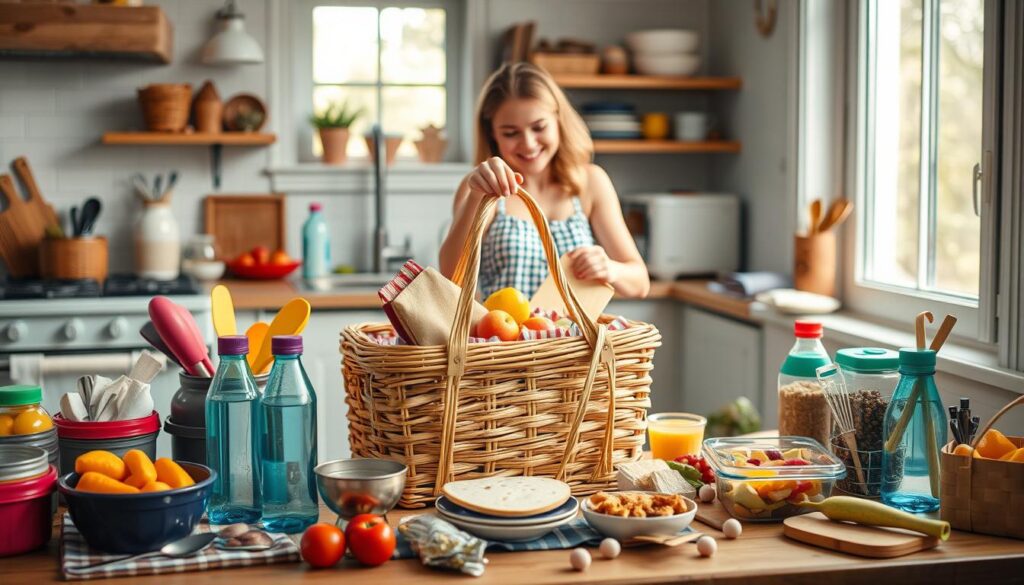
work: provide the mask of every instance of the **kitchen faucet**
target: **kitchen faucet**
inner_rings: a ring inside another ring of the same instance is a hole
[[[384,167],[386,163],[386,156],[385,139],[379,123],[373,125],[372,131],[375,154],[373,158],[374,162],[375,196],[375,222],[373,272],[378,273],[390,272],[397,269],[391,266],[392,261],[397,260],[403,262],[411,257],[411,239],[407,236],[401,247],[389,245],[389,240],[385,220],[385,194]]]

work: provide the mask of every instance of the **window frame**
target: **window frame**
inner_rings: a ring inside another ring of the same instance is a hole
[[[985,0],[985,76],[982,147],[978,153],[980,162],[987,163],[983,174],[991,180],[982,180],[983,204],[981,235],[979,298],[977,302],[958,295],[911,289],[868,280],[865,273],[867,266],[870,206],[867,194],[873,183],[870,133],[873,113],[868,95],[872,58],[868,41],[872,0],[859,0],[849,6],[850,27],[847,48],[848,111],[847,138],[847,192],[854,195],[855,210],[844,246],[843,292],[845,304],[856,312],[886,320],[905,322],[920,311],[932,311],[938,318],[943,313],[955,314],[959,319],[955,334],[959,342],[992,351],[996,349],[995,305],[996,271],[992,269],[997,259],[996,239],[998,219],[992,200],[995,193],[995,178],[998,171],[982,153],[996,143],[999,119],[996,96],[997,80],[990,70],[998,61],[996,35],[999,26],[997,8],[998,0]],[[931,64],[937,68],[937,60]]]
[[[463,73],[460,57],[464,43],[464,3],[460,0],[298,0],[289,3],[289,17],[291,21],[290,65],[291,103],[292,124],[295,130],[295,161],[299,163],[311,163],[319,161],[312,148],[314,130],[308,120],[312,110],[314,84],[312,68],[312,15],[314,7],[323,6],[356,7],[360,6],[375,7],[378,11],[388,7],[403,7],[442,8],[446,11],[445,40],[446,79],[444,85],[446,93],[445,132],[448,143],[444,162],[460,161],[462,151],[462,81]],[[367,84],[336,84],[344,86],[374,86]],[[370,161],[368,156],[349,160]],[[407,141],[417,136],[406,136]],[[440,87],[430,83],[429,87]],[[376,86],[380,87],[379,79]]]

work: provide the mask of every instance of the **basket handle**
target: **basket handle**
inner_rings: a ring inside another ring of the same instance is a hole
[[[488,217],[497,204],[499,195],[487,194],[478,208],[453,276],[453,281],[462,288],[448,342],[448,359],[440,449],[434,494],[440,494],[451,473],[457,415],[459,385],[465,369],[473,302],[476,297],[481,245]],[[610,379],[608,421],[614,422],[614,351],[610,340],[604,335],[607,326],[599,325],[584,312],[562,269],[545,215],[533,197],[522,188],[518,188],[516,194],[524,202],[537,229],[555,285],[571,317],[578,325],[594,353],[569,434],[566,439],[566,446],[557,477],[563,476],[568,457],[576,446],[579,431],[596,375],[597,366],[604,362]],[[606,431],[601,457],[594,473],[595,477],[610,470],[613,441],[613,432]]]
[[[1020,395],[1014,400],[1007,404],[994,415],[983,429],[978,432],[971,444],[972,452],[977,446],[984,434],[990,430],[997,421],[1000,418],[1007,412],[1017,406],[1024,404],[1024,395]],[[973,460],[973,457],[968,458]]]

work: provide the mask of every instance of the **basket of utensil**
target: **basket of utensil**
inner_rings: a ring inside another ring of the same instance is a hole
[[[183,132],[188,124],[192,93],[191,84],[152,84],[138,90],[138,98],[147,130],[155,132]]]

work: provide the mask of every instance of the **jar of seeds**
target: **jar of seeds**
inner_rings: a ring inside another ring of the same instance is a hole
[[[794,327],[796,342],[780,368],[778,383],[779,416],[778,420],[780,436],[798,436],[812,438],[828,448],[831,431],[831,413],[825,395],[816,378],[816,368],[832,363],[821,342],[823,330],[820,323],[797,321]]]

